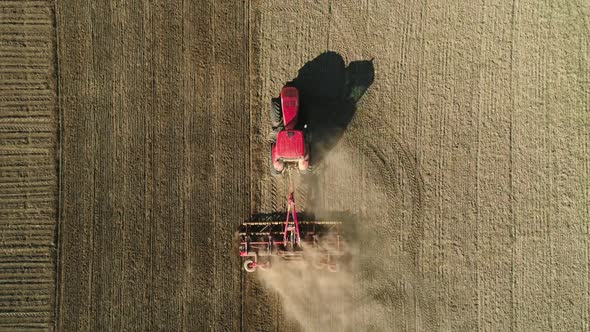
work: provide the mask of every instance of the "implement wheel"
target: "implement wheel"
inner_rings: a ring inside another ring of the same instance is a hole
[[[327,265],[328,271],[333,272],[339,272],[340,270],[340,265],[337,263],[328,263]]]
[[[258,269],[259,267],[261,271],[266,271],[270,269],[271,267],[270,262],[265,262],[267,263],[259,264],[257,265]]]
[[[256,271],[256,267],[255,263],[251,260],[246,260],[243,265],[245,271],[251,273]]]
[[[326,266],[326,265],[323,258],[320,254],[314,254],[312,258],[312,265],[315,269],[319,270],[323,270]]]

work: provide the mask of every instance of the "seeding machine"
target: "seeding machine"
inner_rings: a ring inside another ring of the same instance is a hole
[[[243,259],[243,267],[248,272],[253,272],[258,269],[265,270],[271,268],[273,259],[294,260],[304,260],[312,264],[314,268],[337,272],[340,268],[340,260],[345,254],[345,245],[341,233],[341,221],[299,221],[295,203],[295,192],[292,175],[296,172],[305,173],[311,170],[310,159],[310,147],[311,137],[308,126],[299,119],[299,92],[296,87],[286,86],[282,88],[280,98],[273,98],[271,104],[271,123],[273,131],[270,153],[270,171],[273,176],[286,176],[289,183],[289,193],[287,197],[287,208],[286,221],[249,221],[242,224],[238,233],[240,241],[240,255]]]

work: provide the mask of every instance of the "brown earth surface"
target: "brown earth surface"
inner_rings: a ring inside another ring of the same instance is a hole
[[[58,114],[55,79],[54,15],[51,4],[46,1],[0,1],[0,331],[47,330],[53,327],[55,322],[56,258],[55,244],[58,196],[58,160],[57,155],[58,127]]]
[[[590,3],[586,1],[328,1],[123,1],[0,1],[0,330],[113,331],[301,330],[590,331],[590,307]],[[354,228],[355,266],[351,273],[313,281],[339,290],[329,303],[305,280],[284,285],[295,292],[278,292],[256,274],[244,273],[233,237],[239,223],[257,214],[285,210],[288,180],[269,176],[269,101],[291,80],[300,87],[316,145],[314,174],[296,177],[298,208],[323,218],[337,213]],[[352,81],[369,89],[346,90]]]

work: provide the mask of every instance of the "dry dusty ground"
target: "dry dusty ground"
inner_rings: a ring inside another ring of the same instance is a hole
[[[0,1],[0,330],[41,329],[74,331],[151,330],[291,330],[341,327],[339,312],[351,317],[350,329],[469,331],[473,330],[590,331],[590,154],[590,4],[586,1],[290,1],[153,1],[30,1]],[[295,79],[306,90],[308,110],[317,115],[322,160],[314,175],[297,178],[299,207],[320,216],[339,211],[355,227],[358,249],[353,294],[370,306],[323,308],[321,303],[310,303],[314,312],[304,322],[290,317],[283,298],[266,288],[256,276],[242,272],[232,237],[239,223],[255,214],[283,210],[287,183],[268,174],[268,102],[285,82]],[[357,102],[346,98],[345,82],[354,74],[374,76],[371,86]]]
[[[58,185],[56,152],[58,132],[58,117],[54,66],[55,54],[53,29],[54,16],[51,4],[47,1],[0,1],[0,331],[38,330],[47,330],[54,326],[55,290],[55,241],[57,214],[57,191]]]

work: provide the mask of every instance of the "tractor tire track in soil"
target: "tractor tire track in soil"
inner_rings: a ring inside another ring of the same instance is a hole
[[[329,209],[347,211],[391,238],[383,243],[381,260],[397,262],[387,268],[398,272],[376,284],[359,282],[391,306],[397,318],[390,327],[395,330],[429,329],[519,329],[534,321],[536,330],[572,326],[562,318],[571,315],[577,323],[586,324],[588,313],[575,312],[573,303],[587,309],[590,305],[570,291],[587,287],[578,277],[566,286],[569,295],[558,294],[552,277],[561,278],[570,273],[586,275],[588,256],[562,257],[565,232],[575,240],[567,246],[572,253],[589,242],[579,222],[588,218],[586,208],[576,217],[570,214],[584,204],[584,190],[572,184],[587,181],[588,174],[582,166],[588,164],[575,143],[566,144],[563,137],[578,137],[582,147],[588,139],[584,112],[588,100],[578,84],[557,72],[569,67],[579,81],[588,75],[587,61],[576,50],[587,50],[588,39],[576,39],[565,31],[584,31],[584,22],[567,18],[588,13],[587,5],[536,6],[530,1],[461,4],[445,2],[397,1],[394,5],[382,1],[360,2],[354,1],[324,2],[296,1],[289,6],[259,3],[251,8],[251,48],[256,59],[252,74],[253,99],[266,101],[305,64],[329,49],[341,54],[346,61],[375,58],[376,70],[375,82],[361,102],[350,127],[335,150],[334,163],[306,181],[312,185],[305,208],[314,204],[320,212]],[[272,309],[273,315],[257,316],[261,301],[272,299],[268,307],[276,306],[276,294],[252,293],[250,319],[243,323],[250,328],[304,328],[282,319],[279,309]],[[264,183],[267,179],[253,158],[252,181]],[[569,232],[556,225],[565,219],[555,211],[570,213]],[[262,212],[269,208],[263,200],[253,202],[253,211]],[[569,272],[548,272],[560,264],[567,264]],[[337,166],[339,162],[359,166],[355,172]],[[572,206],[555,199],[565,194]],[[554,29],[559,36],[548,37],[547,29]],[[252,108],[252,119],[257,117],[258,108]],[[256,283],[255,278],[246,277],[246,283]],[[544,271],[546,277],[537,275],[534,271]],[[531,317],[549,317],[540,322]],[[542,259],[534,254],[535,250],[542,252]],[[579,123],[566,129],[568,123]]]
[[[407,295],[408,289],[402,287],[398,290],[403,296],[413,298],[415,306],[407,306],[408,314],[421,317],[422,329],[431,330],[435,328],[437,319],[434,304],[434,299],[428,294],[432,286],[421,282],[421,264],[420,257],[424,236],[423,203],[422,198],[424,187],[423,179],[417,166],[416,160],[407,149],[396,137],[379,136],[379,141],[390,143],[386,145],[382,143],[370,144],[364,153],[372,165],[378,165],[378,173],[371,177],[377,179],[376,184],[380,191],[385,192],[389,204],[384,214],[390,216],[403,210],[405,196],[409,196],[411,202],[409,223],[403,222],[398,226],[402,235],[406,229],[408,235],[401,238],[401,250],[407,253],[407,259],[402,258],[395,264],[412,276],[412,280],[416,283]],[[388,241],[384,237],[383,241]]]
[[[299,210],[322,217],[336,211],[356,222],[360,267],[355,288],[364,300],[379,303],[383,316],[367,326],[385,326],[390,330],[588,330],[590,317],[589,192],[590,95],[586,87],[590,73],[587,0],[545,4],[528,0],[492,2],[394,0],[292,1],[287,5],[273,2],[198,1],[108,2],[30,0],[0,1],[0,331],[43,330],[69,331],[152,330],[254,331],[305,330],[311,326],[292,321],[277,293],[267,290],[255,275],[243,273],[233,240],[238,224],[253,216],[285,210],[288,182],[269,176],[268,102],[288,80],[332,96],[347,71],[327,71],[374,58],[374,81],[356,104],[316,103],[317,110],[347,119],[338,134],[329,133],[316,173],[296,178]],[[317,68],[326,84],[313,87],[313,73]],[[335,321],[318,310],[308,320]],[[366,322],[375,316],[360,310],[357,321]]]

